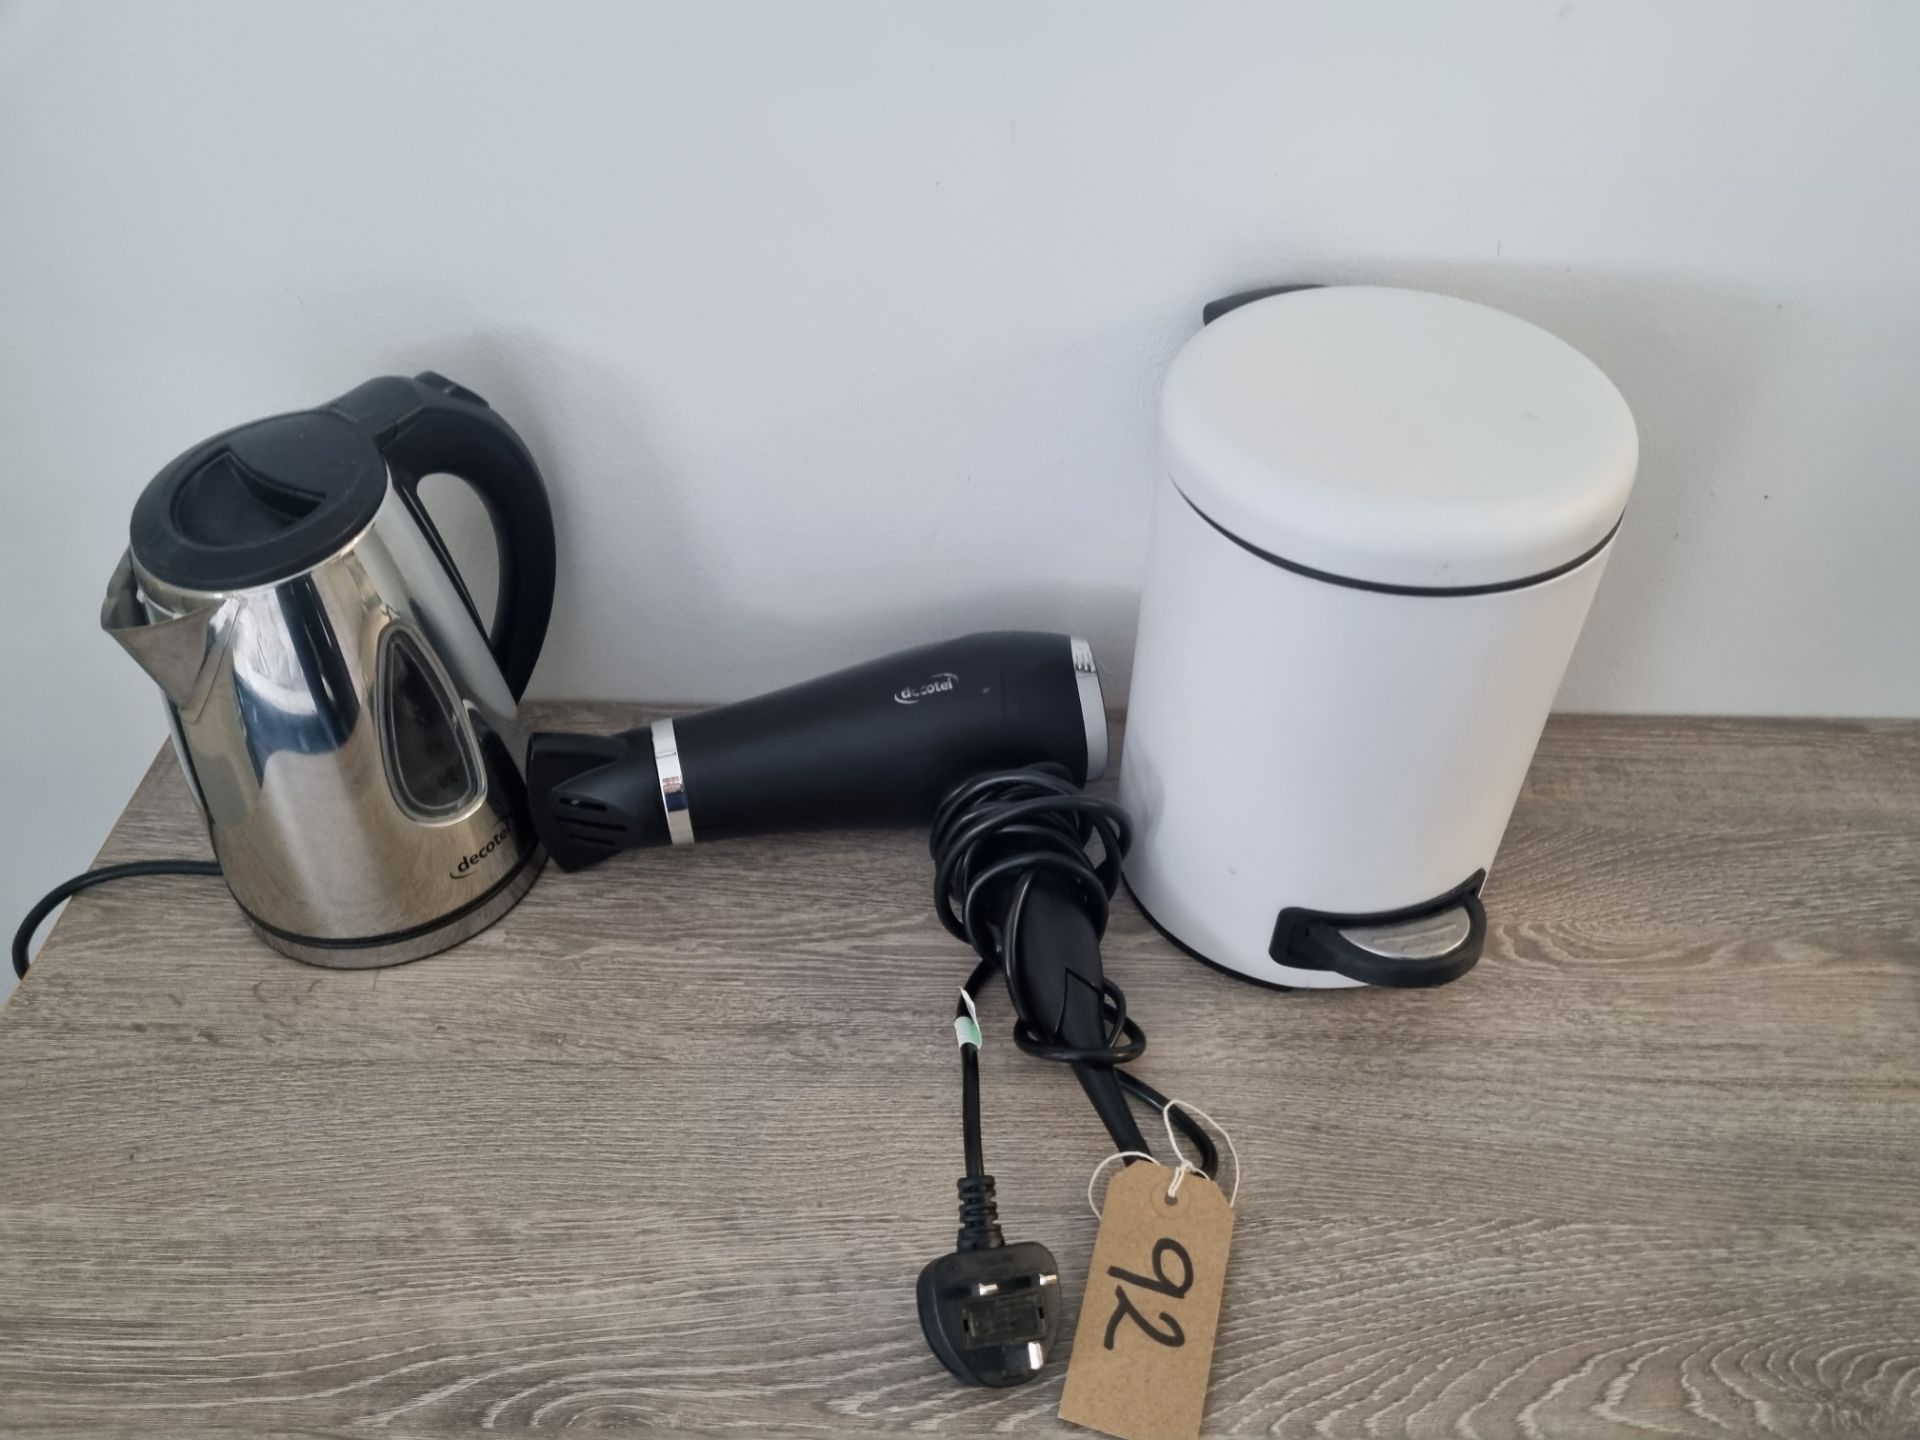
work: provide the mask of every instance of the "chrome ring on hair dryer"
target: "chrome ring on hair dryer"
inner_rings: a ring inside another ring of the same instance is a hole
[[[695,839],[683,775],[680,767],[673,720],[661,719],[650,726],[654,757],[662,806],[671,840],[674,845],[691,845]]]
[[[762,696],[610,736],[539,733],[528,744],[528,787],[536,826],[554,861],[567,870],[589,866],[623,849],[692,842],[697,812],[700,841],[807,829],[926,822],[949,787],[984,770],[1052,764],[1079,785],[1100,778],[1108,757],[1106,715],[1090,646],[1061,633],[982,632],[899,653]]]

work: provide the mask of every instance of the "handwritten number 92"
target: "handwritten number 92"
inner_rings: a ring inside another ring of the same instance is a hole
[[[1158,1327],[1141,1312],[1127,1288],[1129,1284],[1145,1291],[1175,1299],[1183,1298],[1193,1285],[1194,1271],[1189,1252],[1173,1238],[1160,1238],[1153,1246],[1150,1259],[1153,1275],[1143,1275],[1113,1265],[1107,1273],[1121,1283],[1115,1286],[1116,1307],[1105,1329],[1104,1348],[1114,1350],[1117,1331],[1123,1320],[1130,1320],[1155,1343],[1172,1348],[1184,1346],[1185,1334],[1176,1318],[1165,1311],[1160,1311]],[[1180,1277],[1176,1280],[1169,1276],[1167,1263],[1169,1256],[1177,1258]]]

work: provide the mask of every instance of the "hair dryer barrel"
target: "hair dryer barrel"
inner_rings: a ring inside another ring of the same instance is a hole
[[[565,869],[583,868],[626,848],[819,828],[926,821],[950,786],[983,770],[1053,762],[1080,784],[1100,777],[1107,761],[1106,715],[1090,647],[1083,640],[1039,632],[985,632],[896,654],[762,696],[605,737],[539,732],[530,741],[527,772],[535,823],[553,859]]]

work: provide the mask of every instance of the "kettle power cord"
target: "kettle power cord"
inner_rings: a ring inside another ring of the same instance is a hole
[[[977,1002],[990,977],[1001,974],[1015,1013],[1014,1042],[1026,1054],[1070,1066],[1119,1153],[1140,1156],[1149,1149],[1128,1101],[1131,1096],[1159,1110],[1198,1150],[1201,1172],[1214,1177],[1220,1158],[1210,1136],[1193,1118],[1124,1066],[1145,1051],[1146,1035],[1128,1014],[1124,992],[1104,974],[1099,947],[1132,833],[1131,819],[1117,803],[1085,794],[1055,765],[979,775],[948,792],[935,814],[929,846],[935,862],[934,905],[943,925],[979,955],[956,1004],[955,1029],[960,1039],[965,1172],[958,1182],[960,1225],[954,1251],[923,1268],[915,1291],[923,1331],[933,1352],[955,1376],[970,1383],[1002,1388],[1029,1380],[1044,1364],[1060,1324],[1057,1268],[1050,1250],[1035,1241],[1006,1244],[999,1222],[994,1178],[986,1171],[982,1133]]]
[[[66,900],[83,891],[105,883],[126,879],[157,876],[220,876],[223,872],[218,862],[180,859],[135,861],[105,866],[76,875],[56,886],[33,905],[13,936],[11,956],[15,977],[24,979],[30,967],[29,951],[34,935],[50,913]]]

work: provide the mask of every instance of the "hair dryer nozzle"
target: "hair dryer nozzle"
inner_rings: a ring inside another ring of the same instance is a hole
[[[530,738],[527,761],[527,781],[534,824],[551,857],[564,870],[577,870],[594,864],[624,849],[667,842],[668,836],[659,800],[654,759],[645,728],[609,737],[542,731]]]

